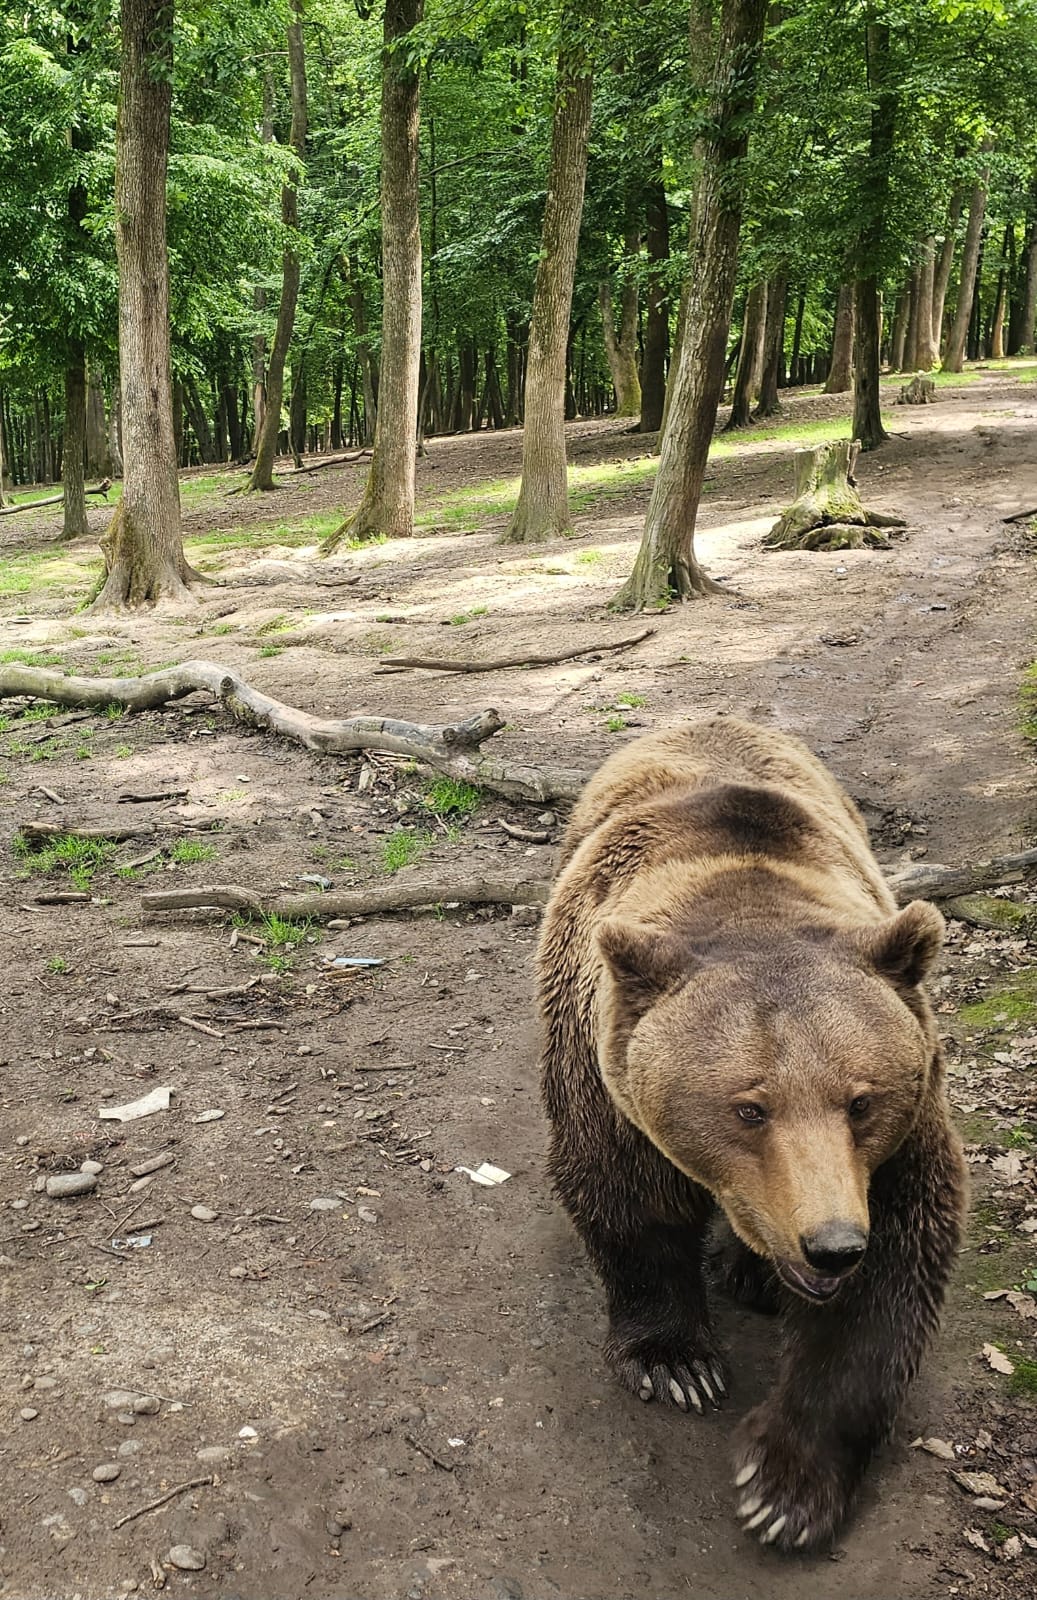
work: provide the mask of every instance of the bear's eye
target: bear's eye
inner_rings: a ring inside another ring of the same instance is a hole
[[[737,1106],[737,1114],[742,1121],[751,1125],[760,1125],[766,1122],[767,1118],[766,1110],[758,1104],[752,1103],[748,1103]]]
[[[849,1104],[849,1115],[855,1119],[863,1118],[871,1110],[871,1097],[866,1094],[856,1096]]]

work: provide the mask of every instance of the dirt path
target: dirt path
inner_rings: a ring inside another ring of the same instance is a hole
[[[12,724],[0,738],[5,833],[27,818],[155,822],[156,837],[128,843],[93,875],[94,904],[39,907],[41,880],[5,853],[0,1267],[4,1596],[97,1599],[152,1586],[151,1564],[182,1543],[205,1555],[203,1571],[167,1570],[169,1592],[245,1600],[363,1596],[365,1600],[604,1600],[694,1594],[706,1600],[876,1600],[1032,1594],[1033,1552],[998,1561],[963,1542],[966,1525],[997,1539],[935,1458],[908,1447],[918,1433],[953,1440],[966,1466],[993,1471],[1012,1493],[999,1525],[1037,1535],[1025,1488],[1037,1475],[1037,1412],[977,1359],[983,1342],[1034,1343],[1027,1326],[980,1293],[1019,1281],[1033,1172],[1024,1143],[1007,1223],[989,1184],[938,1348],[835,1560],[784,1563],[744,1542],[732,1523],[728,1463],[731,1423],[765,1389],[775,1353],[771,1324],[724,1311],[736,1382],[730,1413],[696,1421],[645,1407],[615,1390],[603,1369],[601,1296],[545,1181],[529,992],[534,926],[496,915],[370,921],[278,954],[213,921],[141,921],[140,885],[234,880],[264,888],[316,872],[343,886],[380,872],[401,820],[426,863],[546,868],[549,850],[508,839],[493,820],[532,816],[488,800],[461,822],[423,812],[420,779],[376,763],[361,792],[360,762],[316,759],[231,726],[200,700],[163,715]],[[377,673],[386,648],[473,656],[619,635],[631,627],[601,609],[629,565],[648,489],[636,476],[581,514],[577,540],[518,552],[454,532],[347,554],[329,570],[294,541],[250,551],[228,542],[214,551],[222,582],[193,622],[68,620],[55,589],[12,595],[0,643],[108,672],[200,654],[224,660],[294,703],[441,721],[488,703],[507,713],[502,749],[591,767],[625,732],[733,709],[803,734],[863,804],[885,859],[958,860],[1030,838],[1031,770],[1016,697],[1036,629],[1028,538],[1001,526],[1003,513],[1037,501],[1037,388],[995,375],[896,418],[905,436],[861,465],[865,501],[910,517],[910,536],[888,554],[760,555],[758,537],[787,495],[789,443],[760,441],[715,462],[699,552],[738,594],[655,619],[659,632],[634,654],[477,680]],[[954,1015],[958,1004],[1031,970],[1027,941],[954,931],[942,995],[961,1106],[994,1099],[1006,1117],[966,1128],[982,1163],[1033,1106],[1027,1012],[1013,1017],[1015,1045]],[[518,435],[435,444],[423,473],[428,495],[516,470]],[[591,467],[644,453],[609,422],[573,427],[574,456]],[[90,1157],[103,1164],[93,1196],[51,1200],[38,1186]],[[173,1088],[172,1110],[122,1125],[96,1114],[164,1085]],[[326,471],[301,500],[248,508],[253,524],[334,503]],[[327,955],[378,957],[387,964],[343,979],[324,968]],[[513,1175],[500,1188],[477,1187],[463,1171],[488,1159]],[[117,1529],[117,1521],[179,1483],[212,1478]],[[41,530],[7,525],[5,554],[37,550]],[[189,790],[184,802],[118,803],[120,791]],[[112,866],[159,846],[167,853],[126,880]],[[216,850],[214,861],[170,860],[176,839]],[[174,1158],[139,1189],[131,1169],[167,1150]],[[360,571],[358,586],[325,592],[315,582]],[[807,400],[804,419],[838,409]]]

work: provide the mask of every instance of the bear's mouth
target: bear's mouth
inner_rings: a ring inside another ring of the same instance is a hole
[[[836,1295],[846,1280],[845,1276],[827,1276],[816,1272],[787,1260],[782,1260],[777,1263],[778,1273],[785,1285],[804,1298],[815,1303],[829,1301]]]

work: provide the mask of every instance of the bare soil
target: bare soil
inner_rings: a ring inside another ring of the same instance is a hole
[[[829,1559],[784,1561],[744,1540],[733,1521],[728,1449],[733,1421],[765,1391],[776,1353],[772,1323],[724,1308],[736,1382],[728,1412],[698,1421],[640,1404],[610,1383],[601,1358],[601,1293],[546,1183],[530,988],[535,928],[527,918],[459,909],[312,931],[289,953],[218,916],[142,917],[141,887],[231,882],[266,891],[316,873],[343,887],[384,877],[386,844],[405,827],[437,870],[550,869],[551,848],[508,838],[499,817],[537,827],[537,812],[484,797],[474,815],[436,821],[421,778],[391,762],[321,759],[234,725],[201,695],[161,714],[24,721],[16,701],[0,743],[4,821],[0,1080],[1,1592],[98,1600],[136,1588],[244,1600],[362,1596],[367,1600],[621,1600],[649,1595],[753,1600],[1032,1595],[1037,1524],[1037,1406],[980,1357],[993,1342],[1025,1369],[1037,1321],[983,1295],[1034,1274],[1032,1131],[1037,1028],[1024,1005],[971,1024],[958,1005],[1033,978],[1027,934],[983,935],[954,923],[938,1003],[947,1026],[954,1090],[977,1173],[977,1214],[939,1341],[853,1523]],[[591,768],[623,737],[708,712],[732,710],[803,735],[864,807],[882,860],[964,861],[1032,841],[1032,751],[1021,733],[1020,676],[1034,655],[1035,604],[1030,534],[1000,518],[1037,500],[1037,387],[993,372],[922,409],[894,412],[898,436],[858,467],[865,504],[910,519],[891,552],[762,554],[759,540],[789,496],[791,439],[753,439],[715,461],[700,526],[699,556],[733,593],[652,618],[655,636],[628,654],[474,678],[377,670],[385,653],[483,657],[593,643],[637,628],[604,609],[631,564],[649,488],[642,482],[604,493],[579,516],[576,538],[530,549],[494,543],[503,516],[322,562],[298,537],[256,548],[255,532],[357,502],[361,468],[328,468],[267,496],[189,501],[187,533],[227,532],[204,562],[218,582],[192,615],[93,619],[54,586],[7,596],[0,648],[52,652],[68,669],[109,674],[197,656],[224,661],[276,696],[318,712],[373,712],[438,723],[496,704],[509,721],[494,743],[517,757]],[[124,844],[93,876],[89,904],[40,905],[68,876],[30,874],[9,844],[20,823],[152,824],[156,833]],[[519,434],[433,440],[419,470],[423,504],[519,470]],[[644,457],[647,444],[607,421],[571,425],[572,461],[589,467]],[[909,1446],[919,1434],[951,1441],[961,1467],[992,1472],[1007,1492],[1002,1510],[977,1510],[940,1458]],[[2,560],[51,550],[57,522],[40,514],[0,523]],[[92,1158],[103,1164],[94,1194],[55,1200],[40,1185]],[[171,1109],[124,1125],[97,1115],[167,1085]],[[843,397],[800,396],[786,406],[792,422],[845,416]],[[498,1188],[478,1187],[464,1171],[489,1160],[512,1175]],[[196,1572],[161,1565],[178,1544],[205,1556]],[[139,1189],[131,1169],[167,1150],[174,1158]],[[328,956],[375,957],[385,964],[342,976]],[[176,840],[216,849],[209,861],[171,861]],[[96,550],[62,551],[75,590]],[[191,1480],[204,1480],[119,1527],[120,1519]],[[115,868],[159,847],[164,854],[122,878]],[[170,790],[186,799],[119,800]]]

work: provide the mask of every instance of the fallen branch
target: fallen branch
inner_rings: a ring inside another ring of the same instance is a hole
[[[548,879],[489,880],[474,877],[470,880],[440,879],[394,883],[366,891],[344,892],[337,891],[265,896],[239,886],[225,885],[194,889],[152,891],[141,894],[141,909],[148,912],[219,908],[258,918],[274,915],[287,919],[360,917],[445,904],[538,904],[545,903],[551,886]]]
[[[374,452],[370,449],[364,449],[349,454],[345,454],[334,457],[323,458],[315,463],[292,469],[283,476],[291,476],[312,473],[332,466],[352,464],[366,457],[370,457]]]
[[[0,666],[0,700],[13,696],[37,697],[65,705],[101,709],[114,703],[133,711],[153,710],[201,689],[218,697],[227,711],[245,726],[269,730],[324,755],[369,749],[396,753],[419,761],[441,773],[491,790],[513,799],[544,801],[574,798],[588,778],[586,770],[536,767],[483,755],[479,747],[506,724],[496,711],[488,708],[458,723],[441,726],[417,724],[365,715],[342,720],[318,717],[265,695],[234,672],[216,663],[198,660],[135,678],[90,678],[66,676],[51,670],[14,664]]]
[[[20,824],[16,831],[28,845],[35,846],[70,836],[80,839],[109,842],[121,842],[136,838],[153,836],[156,832],[155,822],[142,821],[133,826],[88,826],[71,823],[55,824],[32,821]]]
[[[468,674],[482,673],[525,666],[547,666],[582,657],[620,651],[633,647],[655,634],[655,628],[648,628],[637,634],[618,641],[602,642],[583,647],[568,649],[558,653],[526,655],[478,661],[414,657],[388,657],[376,671],[376,675],[409,669],[435,670]]]
[[[212,1485],[214,1481],[212,1474],[181,1483],[155,1499],[126,1514],[113,1524],[113,1531],[119,1529],[128,1523],[153,1510],[160,1508],[181,1493],[195,1488]]]
[[[892,891],[902,903],[914,898],[945,900],[978,890],[1025,881],[1037,868],[1037,849],[1032,848],[1022,852],[955,867],[938,864],[920,864],[888,872],[886,876]]]
[[[62,502],[65,496],[63,491],[36,501],[19,503],[0,509],[0,517],[5,517]],[[106,479],[100,485],[84,490],[87,495],[102,495],[106,501],[108,490],[112,487],[111,480]]]
[[[1037,516],[1037,506],[1011,514],[1002,518],[1003,524],[1012,524],[1016,522],[1028,520]]]

